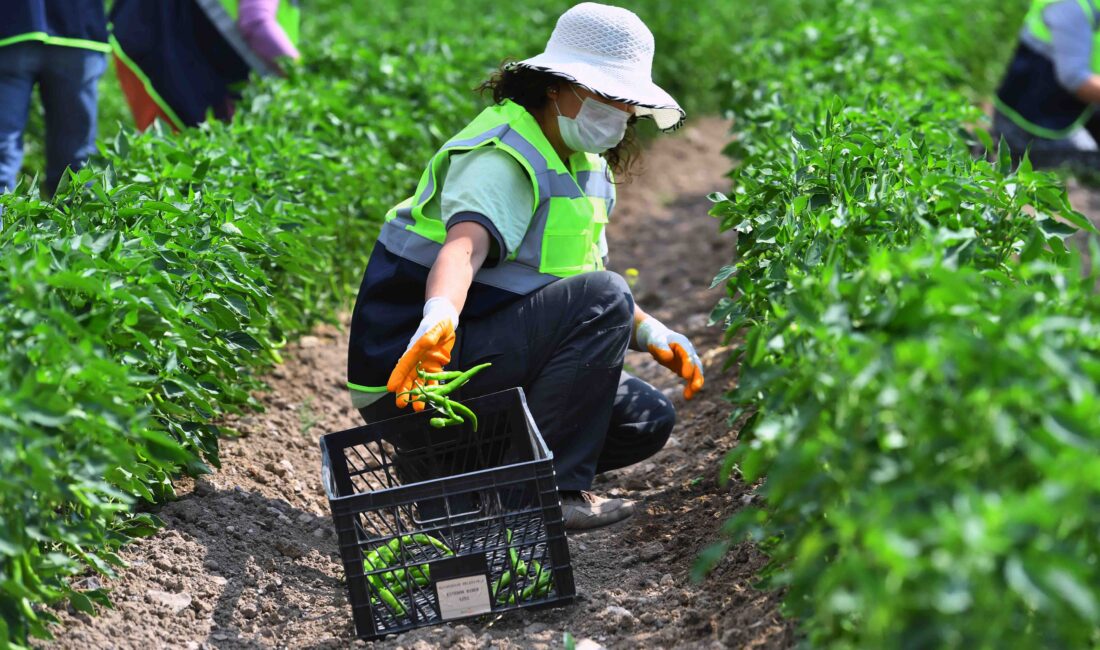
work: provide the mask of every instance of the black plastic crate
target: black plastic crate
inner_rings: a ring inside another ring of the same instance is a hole
[[[321,442],[323,478],[336,528],[358,637],[371,639],[449,620],[524,608],[565,604],[574,600],[575,588],[552,460],[527,407],[522,389],[517,388],[463,401],[480,419],[477,433],[469,423],[438,429],[429,426],[430,410],[323,436]]]

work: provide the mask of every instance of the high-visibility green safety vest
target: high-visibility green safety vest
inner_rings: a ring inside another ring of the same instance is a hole
[[[1023,116],[1016,110],[995,96],[994,103],[997,108],[1019,126],[1035,136],[1050,139],[1062,139],[1068,137],[1084,125],[1095,113],[1095,105],[1084,105],[1080,116],[1067,128],[1055,130],[1035,124]],[[1051,30],[1044,20],[1043,13],[1046,8],[1062,0],[1034,0],[1025,18],[1025,26],[1034,37],[1044,44],[1050,45],[1054,42]],[[1093,44],[1091,62],[1091,67],[1094,72],[1100,70],[1100,22],[1090,20],[1093,32]],[[1089,0],[1077,0],[1087,17],[1091,18],[1095,12]]]
[[[1045,22],[1042,14],[1047,7],[1062,0],[1034,0],[1025,19],[1025,24],[1032,34],[1042,42],[1048,44],[1052,44],[1052,35],[1049,27]],[[1100,36],[1099,25],[1093,24],[1094,39],[1091,63],[1094,70],[1100,69]],[[1094,10],[1088,0],[1077,0],[1087,17],[1094,16]]]
[[[378,241],[392,253],[428,267],[432,266],[447,234],[442,219],[426,215],[424,208],[438,192],[441,168],[450,155],[492,145],[512,156],[526,171],[533,188],[532,220],[520,245],[495,267],[480,269],[473,280],[520,294],[527,294],[558,279],[603,269],[599,242],[615,200],[615,185],[606,161],[596,154],[577,153],[570,157],[568,168],[547,140],[535,118],[522,106],[507,100],[502,104],[489,107],[441,148],[432,158],[422,175],[414,195],[389,211]]]

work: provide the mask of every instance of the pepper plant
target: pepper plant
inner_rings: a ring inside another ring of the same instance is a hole
[[[731,194],[715,196],[714,216],[738,234],[736,259],[715,278],[729,291],[712,316],[744,341],[733,360],[741,364],[731,420],[749,418],[722,474],[761,483],[762,504],[739,512],[726,526],[727,539],[705,553],[698,569],[705,570],[736,540],[754,539],[770,553],[765,584],[786,589],[785,610],[797,618],[809,645],[833,647],[1090,647],[1100,641],[1100,429],[1100,328],[1096,271],[1088,272],[1077,248],[1063,242],[1078,229],[1096,230],[1070,206],[1059,178],[1012,162],[980,126],[981,116],[952,85],[964,77],[956,52],[924,48],[923,12],[908,12],[892,3],[844,2],[841,10],[743,47],[743,58],[757,66],[731,88],[730,103],[740,114]]]

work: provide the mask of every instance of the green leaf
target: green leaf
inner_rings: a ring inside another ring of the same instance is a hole
[[[1096,440],[1096,435],[1090,436],[1086,433],[1087,429],[1080,428],[1078,424],[1063,416],[1056,414],[1048,414],[1043,416],[1043,428],[1061,443],[1086,452],[1100,451],[1100,440]]]
[[[994,144],[992,138],[987,130],[983,128],[975,128],[974,133],[986,152],[994,152]]]
[[[1005,566],[1005,577],[1010,587],[1034,609],[1043,609],[1047,607],[1050,601],[1040,588],[1029,577],[1020,558],[1014,555],[1007,560]]]
[[[1037,221],[1040,230],[1049,237],[1056,237],[1061,240],[1063,240],[1079,231],[1077,228],[1071,225],[1060,222],[1052,218]]]
[[[1060,216],[1082,230],[1093,233],[1100,233],[1096,226],[1087,218],[1079,212],[1072,210],[1065,210],[1060,213]]]
[[[183,211],[174,205],[160,201],[147,201],[142,204],[142,208],[146,210],[155,210],[165,212],[176,215],[184,214]]]
[[[82,593],[77,591],[73,591],[69,593],[69,602],[75,609],[90,615],[96,615],[96,609],[91,599]]]
[[[242,348],[248,351],[253,352],[263,349],[263,346],[250,335],[242,331],[234,332],[221,332],[219,336],[236,347]]]
[[[1084,584],[1075,576],[1068,572],[1061,569],[1051,569],[1046,572],[1045,580],[1051,588],[1064,602],[1068,604],[1085,620],[1095,622],[1100,619],[1100,612],[1095,595],[1090,587]]]
[[[702,550],[692,566],[691,571],[691,578],[693,582],[700,583],[704,581],[706,577],[728,553],[730,546],[729,541],[721,541],[707,546]]]
[[[737,265],[728,265],[723,267],[715,277],[711,283],[710,288],[713,289],[719,286],[734,274],[737,270]]]
[[[562,643],[564,650],[576,650],[576,642],[573,636],[569,631],[563,632]]]

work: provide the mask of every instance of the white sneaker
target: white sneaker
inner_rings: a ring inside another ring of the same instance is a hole
[[[565,528],[569,530],[587,530],[616,523],[624,520],[634,514],[635,502],[630,500],[618,498],[604,498],[587,491],[561,491],[561,497]]]

